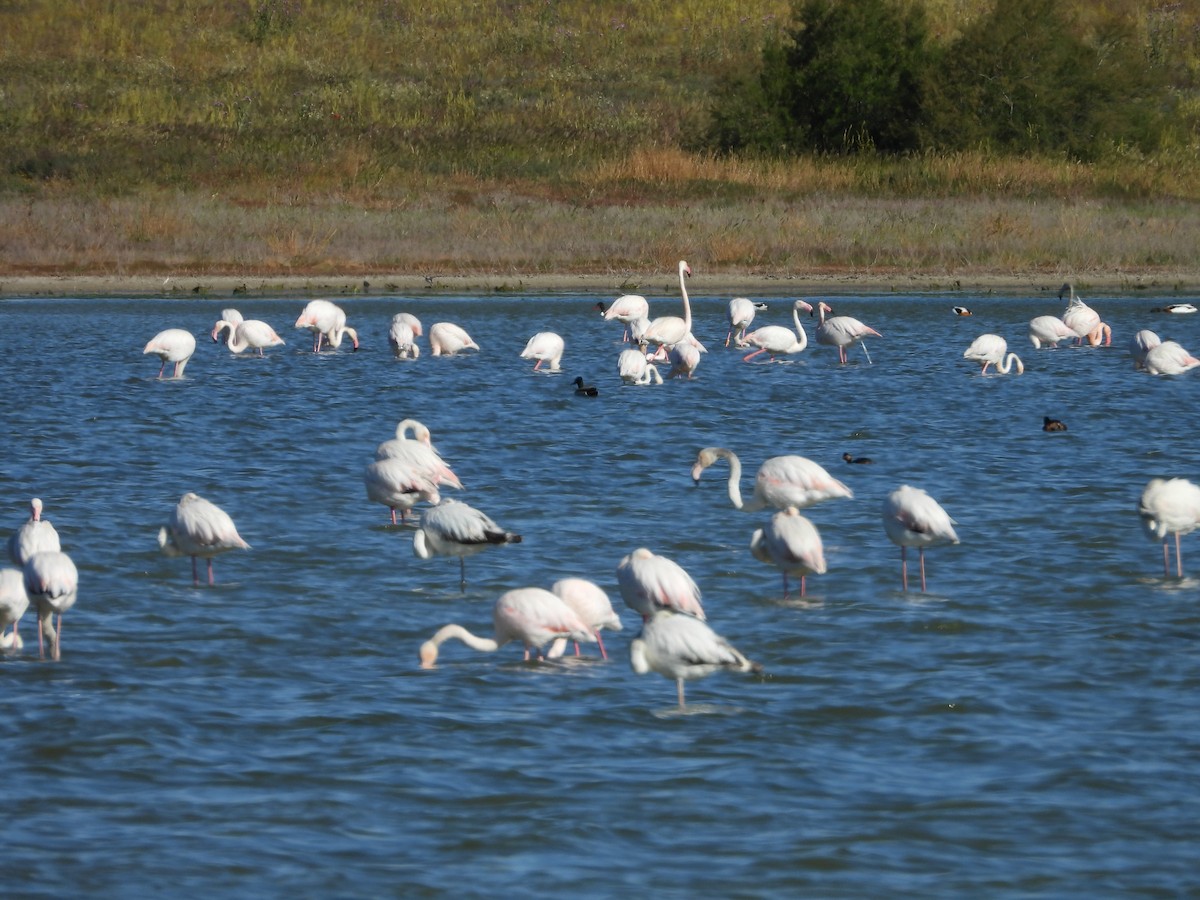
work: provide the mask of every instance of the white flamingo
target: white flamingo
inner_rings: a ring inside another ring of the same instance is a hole
[[[682,298],[683,317],[669,316],[659,317],[652,320],[642,336],[642,341],[648,344],[655,344],[663,348],[682,341],[690,335],[692,328],[692,319],[689,299],[686,287],[686,277],[691,276],[691,269],[686,261],[681,260],[678,264],[679,279]]]
[[[560,654],[567,639],[579,642],[596,642],[596,636],[571,608],[555,594],[544,589],[531,587],[511,590],[501,595],[493,606],[493,638],[479,637],[458,624],[448,624],[439,629],[419,650],[420,666],[427,669],[435,667],[441,644],[455,638],[476,651],[493,652],[510,642],[519,640],[525,647],[525,661],[530,659],[532,650],[540,653],[547,644],[555,643]]]
[[[158,333],[144,346],[143,355],[152,354],[158,356],[161,361],[160,370],[157,377],[161,379],[168,361],[174,364],[173,378],[181,378],[187,365],[196,348],[196,338],[189,332],[183,329],[171,328]]]
[[[218,506],[192,492],[188,492],[180,499],[167,524],[158,532],[158,543],[163,553],[169,556],[191,556],[194,584],[199,585],[197,558],[206,558],[208,585],[214,585],[213,558],[222,553],[236,549],[250,549],[250,545],[239,535],[231,517]]]
[[[653,671],[676,682],[679,708],[685,709],[685,681],[704,677],[719,671],[761,672],[762,666],[752,662],[700,619],[669,609],[659,609],[644,623],[641,632],[630,644],[630,659],[633,670],[640,675]]]
[[[317,299],[309,302],[296,321],[295,328],[310,330],[314,336],[313,353],[320,352],[323,343],[327,343],[332,349],[337,349],[347,335],[351,340],[353,350],[359,350],[359,343],[356,330],[348,326],[345,311],[339,306],[328,300]]]
[[[467,332],[456,324],[447,322],[437,322],[430,328],[429,339],[432,356],[453,356],[465,349],[480,349]]]
[[[1168,535],[1174,535],[1175,543],[1177,577],[1182,578],[1180,538],[1200,527],[1200,487],[1183,478],[1162,479],[1154,478],[1146,486],[1141,496],[1138,511],[1144,526],[1151,539],[1160,540],[1163,546],[1164,578],[1170,576],[1169,564]]]
[[[1105,345],[1111,345],[1111,328],[1101,320],[1100,315],[1077,296],[1071,283],[1064,283],[1058,293],[1059,300],[1067,299],[1067,305],[1061,318],[1067,327],[1071,329],[1080,345],[1086,339],[1091,346],[1097,346],[1103,338]]]
[[[667,376],[691,379],[700,362],[701,354],[690,342],[684,341],[670,346],[667,356],[671,366]]]
[[[460,587],[466,590],[465,558],[478,553],[491,546],[520,543],[523,536],[504,530],[483,512],[465,503],[445,497],[436,505],[422,512],[419,528],[413,538],[413,551],[418,558],[427,559],[436,556],[457,556],[460,560]]]
[[[61,656],[62,615],[76,603],[78,583],[77,567],[68,555],[60,551],[44,551],[34,554],[25,564],[23,570],[24,587],[31,604],[35,606],[39,622],[39,659],[44,657],[43,641],[48,642],[51,657],[56,660]],[[57,630],[53,620],[57,613]]]
[[[60,538],[52,523],[42,518],[43,504],[42,499],[34,497],[30,502],[30,517],[10,536],[8,544],[8,553],[11,560],[15,565],[22,566],[34,553],[61,550]]]
[[[628,340],[630,336],[630,326],[637,320],[649,320],[649,304],[644,296],[632,294],[627,294],[619,297],[606,306],[603,302],[598,302],[595,307],[600,310],[605,320],[610,321],[614,320],[621,322],[625,326],[622,341]]]
[[[1158,345],[1151,348],[1146,352],[1144,364],[1146,371],[1153,375],[1180,375],[1195,367],[1200,365],[1200,359],[1192,355],[1177,342],[1169,340],[1162,342]]]
[[[1146,356],[1151,349],[1160,345],[1162,341],[1156,333],[1148,329],[1138,330],[1130,341],[1129,350],[1134,362],[1135,371],[1145,369]]]
[[[600,633],[605,628],[616,631],[624,629],[620,618],[613,608],[610,599],[605,591],[593,582],[583,578],[571,577],[556,581],[549,589],[572,609],[594,635],[603,659],[608,658]],[[575,654],[580,655],[579,644],[575,641]],[[561,655],[562,648],[558,648],[558,653],[551,655]]]
[[[1077,335],[1059,317],[1051,315],[1043,315],[1031,319],[1029,323],[1029,337],[1035,349],[1039,349],[1043,346],[1050,348],[1058,348],[1058,342],[1073,339]]]
[[[738,342],[745,338],[747,328],[753,321],[758,310],[764,310],[768,308],[766,303],[753,301],[744,297],[737,297],[730,300],[728,306],[728,316],[730,327],[725,344],[727,348],[732,340]]]
[[[617,575],[620,592],[625,603],[645,620],[657,610],[670,608],[693,616],[701,620],[705,619],[700,590],[689,574],[678,564],[669,558],[655,554],[647,548],[639,548],[623,558],[617,568]]]
[[[235,325],[223,320],[217,322],[211,334],[213,342],[219,342],[224,335],[228,349],[233,353],[238,354],[254,349],[259,357],[264,356],[264,348],[285,345],[284,341],[269,324],[260,320],[248,319],[240,322]]]
[[[21,569],[5,568],[0,570],[0,649],[21,649],[24,644],[19,634],[19,621],[28,608],[30,603],[24,584],[24,575]],[[6,631],[9,625],[13,626],[11,631]]]
[[[220,317],[214,327],[212,332],[220,334],[218,327],[222,321],[231,327],[223,333],[227,336],[231,336],[237,325],[243,322],[244,318],[240,311],[235,308],[226,308],[221,311]]]
[[[403,459],[419,474],[423,475],[435,485],[447,484],[460,490],[464,487],[459,479],[432,445],[430,430],[418,420],[404,419],[396,426],[396,437],[378,444],[375,455],[376,461],[391,458]],[[407,437],[410,430],[415,437]]]
[[[789,599],[788,574],[800,576],[800,596],[804,598],[806,590],[806,576],[810,574],[824,574],[827,570],[821,537],[816,527],[792,505],[774,514],[766,528],[756,529],[752,536],[750,547],[752,555],[757,559],[778,568],[782,572],[784,599]]]
[[[921,591],[926,591],[926,576],[924,558],[925,548],[934,546],[960,543],[954,527],[955,523],[935,499],[922,489],[902,485],[887,496],[882,507],[882,519],[885,531],[890,540],[901,548],[903,589],[907,592],[907,547],[916,547],[919,551]]]
[[[730,471],[727,485],[730,499],[735,508],[749,512],[771,507],[782,510],[790,506],[802,509],[827,499],[852,498],[854,492],[816,462],[804,457],[793,455],[770,457],[762,463],[756,475],[753,495],[749,501],[743,502],[740,490],[741,462],[734,452],[726,448],[710,447],[700,450],[691,472],[693,481],[698,483],[703,471],[720,459],[728,460]]]
[[[618,358],[618,371],[621,379],[625,384],[644,385],[653,382],[659,384],[663,384],[663,379],[656,366],[648,361],[645,352],[632,348],[627,348],[621,352]]]
[[[419,358],[420,350],[415,338],[420,334],[420,326],[418,321],[415,331],[412,323],[402,317],[414,318],[407,314],[401,313],[394,316],[389,327],[388,341],[395,357],[401,359],[407,358],[414,359]]]
[[[397,525],[396,509],[401,510],[401,520],[407,520],[409,510],[422,500],[435,505],[441,500],[437,486],[424,472],[420,471],[405,458],[383,458],[370,463],[364,471],[364,484],[368,499],[389,507],[391,524]]]
[[[836,316],[826,319],[826,313],[832,313],[832,307],[821,300],[817,305],[817,312],[819,316],[819,324],[814,337],[819,344],[837,347],[841,364],[847,363],[847,347],[860,342],[866,337],[871,336],[883,337],[881,334],[855,318],[847,316]]]
[[[539,332],[529,339],[519,358],[536,360],[533,371],[537,371],[543,363],[548,363],[548,370],[552,372],[560,372],[560,362],[564,352],[564,340],[560,335],[554,332]]]
[[[792,315],[795,328],[795,332],[785,327],[776,325],[764,326],[747,335],[739,342],[739,347],[752,346],[758,348],[742,358],[744,362],[766,351],[772,360],[778,355],[788,355],[802,352],[808,346],[808,336],[799,317],[800,309],[812,314],[813,307],[804,300],[796,300],[793,304]]]
[[[410,313],[404,312],[393,314],[392,321],[393,324],[403,324],[408,326],[415,337],[419,337],[423,335],[423,327],[419,318]]]
[[[1015,353],[1007,353],[1007,344],[1004,338],[998,335],[989,333],[977,337],[963,354],[963,358],[982,364],[981,374],[986,374],[989,365],[994,365],[998,373],[1007,375],[1015,364],[1017,374],[1022,374],[1024,370],[1023,363]]]

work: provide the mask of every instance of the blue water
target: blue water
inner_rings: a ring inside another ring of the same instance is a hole
[[[725,347],[724,299],[697,294],[695,332],[709,347],[693,380],[626,388],[615,375],[621,329],[592,311],[598,296],[425,296],[342,299],[363,348],[313,355],[309,334],[291,329],[303,299],[3,300],[0,375],[8,401],[0,483],[4,531],[15,529],[37,495],[81,572],[78,605],[65,616],[61,662],[38,662],[34,617],[24,619],[25,650],[1,659],[5,894],[11,896],[143,896],[1178,897],[1200,893],[1195,851],[1200,804],[1200,544],[1184,538],[1184,579],[1163,578],[1161,549],[1143,534],[1135,507],[1151,476],[1200,477],[1195,375],[1160,379],[1134,372],[1124,344],[1142,326],[1200,350],[1200,318],[1152,314],[1147,296],[1087,296],[1114,329],[1114,347],[1033,351],[1024,326],[1033,315],[1062,312],[1053,290],[1029,296],[839,296],[833,306],[883,332],[839,367],[834,349],[814,346],[789,363],[747,364]],[[366,501],[362,470],[403,417],[421,419],[468,490],[461,496],[525,539],[469,559],[464,594],[454,558],[415,559],[409,527],[390,527],[385,507]],[[630,671],[627,652],[639,619],[619,601],[614,568],[639,545],[675,559],[699,582],[712,626],[765,668],[764,675],[717,675],[688,685],[689,713],[678,715],[672,683]],[[743,491],[764,457],[794,452],[824,464],[856,493],[806,510],[823,535],[830,571],[808,579],[808,598],[783,601],[780,574],[750,557],[749,537],[770,515],[732,509],[718,464],[694,487],[688,474],[698,448],[732,447],[746,465]],[[447,621],[489,635],[493,600],[510,587],[545,586],[569,574],[595,579],[621,609],[625,630],[605,637],[612,657],[525,664],[515,645],[487,655],[450,642],[434,671],[418,669],[417,647]],[[928,552],[929,593],[900,591],[899,555],[879,524],[881,499],[902,482],[928,489],[958,522],[961,545]],[[160,555],[155,534],[185,491],[203,494],[229,512],[252,549],[217,558],[215,587],[193,588],[189,561]],[[394,361],[385,340],[392,313],[461,323],[483,348],[466,357]],[[235,358],[206,337],[223,306],[269,321],[289,343],[260,358]],[[161,381],[143,343],[165,327],[185,327],[201,339],[183,380]],[[982,377],[961,351],[983,331],[1002,333],[1028,366],[1024,375]],[[533,374],[519,351],[541,329],[566,337],[562,375]],[[790,297],[770,297],[756,324],[789,323]],[[576,374],[601,388],[595,400],[573,395]],[[652,295],[654,314],[676,313],[677,299]],[[1067,434],[1042,433],[1044,414],[1066,421]],[[847,450],[875,464],[844,465]]]

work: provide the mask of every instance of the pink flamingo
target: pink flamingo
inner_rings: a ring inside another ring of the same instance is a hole
[[[645,353],[639,349],[627,348],[620,353],[618,360],[618,371],[621,379],[625,384],[644,385],[653,382],[659,384],[663,384],[663,379],[656,366],[649,362]]]
[[[649,319],[649,306],[645,297],[640,295],[627,294],[619,297],[607,306],[602,302],[598,302],[595,308],[602,312],[604,320],[610,321],[615,320],[621,322],[624,326],[622,341],[629,340],[630,326],[634,321]]]
[[[784,599],[788,599],[788,574],[800,576],[800,597],[805,596],[807,574],[823,574],[827,571],[822,541],[817,528],[792,505],[774,514],[767,527],[754,530],[750,546],[752,555],[758,560],[774,566],[782,572]]]
[[[762,327],[747,335],[739,342],[739,346],[753,346],[759,348],[743,357],[743,361],[747,361],[764,352],[768,353],[773,361],[777,355],[787,355],[802,352],[808,346],[808,338],[799,317],[799,311],[803,309],[811,315],[814,307],[802,300],[795,300],[792,312],[795,331],[782,326],[772,325]]]
[[[920,563],[921,591],[926,591],[926,578],[924,558],[925,547],[949,544],[958,544],[959,540],[953,527],[955,523],[940,505],[925,490],[903,485],[888,495],[882,506],[882,518],[885,531],[890,540],[901,548],[903,589],[907,591],[907,563],[906,554],[908,546],[918,548]]]
[[[396,437],[378,445],[375,455],[377,461],[392,458],[401,459],[408,463],[415,473],[422,475],[436,486],[446,484],[461,490],[463,486],[460,480],[432,446],[430,430],[418,420],[406,419],[397,424]],[[411,438],[407,436],[410,430],[415,435]]]
[[[46,551],[61,551],[61,544],[57,531],[51,522],[42,518],[43,504],[42,499],[34,497],[30,502],[30,517],[10,536],[8,544],[8,554],[14,564],[21,566],[35,553]]]
[[[396,509],[401,510],[401,521],[407,521],[409,510],[422,500],[436,505],[441,499],[436,485],[423,471],[419,470],[405,458],[385,458],[374,461],[367,466],[364,473],[364,483],[368,499],[389,507],[392,526],[397,524]]]
[[[1101,320],[1100,315],[1077,296],[1071,283],[1064,283],[1058,293],[1059,300],[1067,296],[1068,302],[1061,319],[1076,337],[1078,346],[1086,339],[1091,346],[1097,346],[1103,339],[1106,346],[1111,344],[1111,328]]]
[[[480,349],[467,332],[455,323],[439,322],[432,326],[429,333],[429,339],[432,356],[453,356],[465,349]]]
[[[240,537],[231,517],[216,505],[192,492],[187,492],[181,499],[175,508],[167,525],[161,528],[158,535],[158,542],[163,554],[170,556],[186,555],[192,557],[194,585],[199,585],[197,558],[206,558],[208,585],[214,585],[213,558],[222,553],[236,549],[250,549],[250,545]]]
[[[223,320],[217,322],[211,334],[213,342],[221,341],[222,333],[227,331],[226,342],[228,348],[232,353],[239,354],[247,350],[254,350],[260,358],[264,356],[264,348],[285,345],[284,341],[269,324],[260,320],[249,319],[241,321],[235,325]]]
[[[668,608],[689,614],[702,620],[706,617],[701,604],[701,591],[684,569],[672,560],[655,554],[645,548],[639,548],[622,559],[617,569],[618,584],[624,602],[646,620],[658,609]]]
[[[360,348],[356,330],[346,325],[346,314],[341,307],[328,300],[317,299],[309,302],[296,321],[295,328],[310,330],[314,336],[313,353],[320,352],[323,341],[336,350],[345,336],[350,337],[354,352]]]
[[[1040,349],[1043,345],[1049,348],[1058,348],[1058,342],[1075,338],[1076,334],[1060,318],[1050,315],[1043,315],[1031,319],[1029,323],[1029,337],[1035,349]]]
[[[633,670],[640,675],[653,671],[676,682],[679,710],[685,709],[685,681],[704,677],[719,671],[762,672],[762,667],[747,658],[700,619],[671,609],[658,609],[644,622],[641,632],[630,644],[630,659]]]
[[[24,575],[22,570],[13,568],[0,569],[0,649],[20,649],[25,645],[19,635],[19,621],[27,610],[30,602],[24,584]],[[6,631],[9,625],[13,626],[11,632]]]
[[[1162,341],[1156,333],[1146,329],[1138,331],[1130,341],[1129,352],[1133,358],[1135,371],[1145,369],[1146,356],[1151,349],[1160,345]]]
[[[685,341],[670,346],[667,354],[671,367],[667,377],[676,377],[690,379],[700,362],[700,351],[690,343]]]
[[[613,608],[607,593],[592,581],[576,577],[570,577],[556,581],[549,590],[570,607],[595,636],[603,659],[608,658],[600,633],[605,628],[616,631],[623,630],[621,620]],[[575,655],[580,656],[579,644],[575,642]]]
[[[766,303],[752,301],[744,296],[731,299],[728,305],[728,317],[730,324],[730,329],[727,335],[725,346],[728,347],[732,339],[739,344],[746,337],[746,330],[753,321],[758,310],[764,310],[768,308]]]
[[[162,379],[166,364],[170,362],[174,364],[173,378],[180,378],[196,348],[196,338],[187,330],[172,328],[160,332],[145,345],[143,355],[153,354],[159,357],[162,363],[157,377]]]
[[[989,365],[994,365],[999,374],[1008,374],[1015,363],[1017,374],[1022,374],[1024,370],[1023,363],[1015,353],[1007,353],[1007,343],[1003,337],[993,334],[985,334],[976,338],[964,353],[963,358],[982,364],[981,374],[986,374]]]
[[[1180,375],[1193,368],[1200,365],[1200,360],[1192,355],[1177,342],[1168,340],[1162,342],[1158,345],[1151,348],[1146,352],[1144,365],[1147,372],[1153,375]]]
[[[543,363],[549,363],[548,370],[552,372],[560,371],[560,363],[564,350],[564,339],[555,332],[539,332],[529,339],[525,348],[519,356],[523,359],[536,359],[534,371],[537,371]]]
[[[847,347],[860,342],[867,336],[882,336],[881,334],[858,320],[848,316],[836,316],[826,319],[826,313],[832,313],[832,307],[822,301],[817,304],[819,323],[815,337],[819,344],[834,346],[838,348],[840,362],[844,365],[847,361]]]
[[[642,342],[649,344],[656,344],[663,348],[683,341],[691,334],[692,322],[690,304],[685,279],[691,275],[691,270],[687,262],[681,260],[678,264],[679,278],[683,309],[683,317],[671,316],[658,317],[651,321],[642,336]]]
[[[25,563],[23,571],[24,586],[31,604],[36,607],[39,621],[39,658],[44,658],[43,638],[49,644],[51,657],[57,661],[61,657],[61,645],[62,615],[76,603],[78,583],[78,574],[76,566],[68,555],[60,551],[44,551],[35,554]],[[58,618],[57,631],[54,623],[55,613]]]
[[[1154,478],[1147,485],[1142,494],[1138,511],[1144,526],[1151,539],[1161,540],[1163,545],[1164,577],[1169,577],[1169,555],[1167,537],[1173,533],[1175,541],[1177,577],[1182,578],[1180,537],[1200,527],[1200,487],[1183,478],[1162,479]]]
[[[785,510],[789,505],[801,509],[827,499],[852,498],[853,492],[816,462],[801,456],[787,455],[768,458],[761,465],[756,475],[753,497],[744,503],[740,491],[741,463],[736,454],[726,448],[710,447],[700,450],[691,472],[693,480],[697,484],[703,471],[720,459],[729,461],[730,471],[727,487],[730,499],[735,508],[749,512],[771,507]]]

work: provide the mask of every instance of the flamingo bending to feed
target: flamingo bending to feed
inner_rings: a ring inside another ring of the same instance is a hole
[[[1169,340],[1147,350],[1144,365],[1146,370],[1153,375],[1179,375],[1200,365],[1200,359],[1193,356],[1177,342]]]
[[[405,460],[416,473],[438,486],[446,484],[461,490],[463,486],[460,480],[432,446],[430,430],[418,420],[404,419],[396,426],[396,437],[383,442],[376,448],[375,459],[379,461],[391,458]],[[414,437],[407,437],[412,430]]]
[[[630,326],[636,321],[649,319],[649,304],[644,296],[632,294],[627,294],[619,297],[606,307],[603,302],[598,302],[595,307],[600,310],[605,320],[610,321],[615,320],[621,322],[624,326],[622,341],[628,341],[630,334]]]
[[[1004,338],[995,334],[985,334],[976,338],[963,354],[963,358],[982,364],[981,374],[986,374],[989,365],[994,365],[999,374],[1008,374],[1015,363],[1017,374],[1022,374],[1024,370],[1023,363],[1015,353],[1007,353],[1007,344]]]
[[[395,357],[399,359],[418,359],[420,352],[419,347],[416,342],[416,335],[408,323],[393,320],[389,328],[388,341]]]
[[[883,336],[859,320],[848,316],[833,316],[826,320],[826,313],[832,313],[832,306],[822,301],[817,304],[819,323],[815,337],[819,344],[838,347],[839,359],[842,364],[847,363],[847,347],[860,342],[867,336]]]
[[[667,377],[677,377],[691,379],[693,374],[700,362],[700,351],[691,343],[685,341],[670,346],[667,356],[671,366]]]
[[[238,309],[234,308],[227,308],[222,310],[219,318],[213,329],[214,333],[220,335],[218,327],[223,322],[230,326],[225,336],[231,336],[236,326],[244,321],[244,317]]]
[[[882,517],[884,528],[890,540],[901,548],[903,589],[907,592],[907,547],[918,547],[920,564],[921,590],[926,591],[926,578],[924,558],[925,547],[960,543],[954,528],[955,523],[940,505],[925,490],[903,485],[888,495],[882,506]]]
[[[511,590],[501,595],[493,607],[494,638],[478,637],[459,624],[449,624],[441,628],[419,648],[419,656],[421,668],[435,668],[440,646],[449,639],[458,639],[472,649],[483,652],[493,652],[511,641],[519,641],[524,645],[526,662],[531,658],[531,651],[538,651],[539,657],[547,644],[555,643],[550,653],[550,659],[560,655],[567,639],[579,642],[595,642],[596,638],[592,631],[560,597],[542,588],[531,587]]]
[[[68,555],[60,551],[44,551],[33,555],[24,565],[23,576],[25,590],[31,603],[36,608],[39,622],[39,659],[44,657],[43,641],[48,642],[51,657],[57,661],[61,657],[61,645],[62,615],[76,603],[78,574],[76,566]],[[55,613],[58,618],[56,630],[54,622]]]
[[[617,575],[620,592],[625,603],[646,620],[658,609],[674,609],[702,620],[706,617],[701,604],[701,592],[695,582],[681,566],[669,558],[655,554],[647,548],[639,548],[623,558],[617,568]]]
[[[795,332],[785,327],[774,325],[762,327],[747,335],[739,342],[739,346],[753,346],[758,348],[742,358],[744,362],[766,351],[772,360],[778,355],[784,355],[802,352],[808,346],[808,338],[799,317],[799,312],[802,308],[811,315],[814,307],[802,300],[796,300],[793,304],[792,316],[795,327]]]
[[[421,499],[436,505],[441,499],[436,485],[424,472],[420,471],[406,459],[391,457],[374,461],[367,466],[364,473],[364,483],[368,499],[389,507],[392,526],[397,524],[396,509],[401,510],[401,521],[407,520],[409,512]]]
[[[618,369],[621,380],[626,384],[643,385],[653,382],[659,384],[663,384],[663,379],[656,366],[649,362],[644,352],[631,348],[622,351],[618,358]]]
[[[24,575],[22,570],[13,568],[0,569],[0,649],[20,649],[24,645],[19,633],[19,621],[28,608],[30,603],[24,584]],[[11,632],[6,631],[9,625],[13,626]]]
[[[162,379],[167,362],[174,363],[173,378],[180,378],[196,348],[196,341],[194,336],[184,329],[172,328],[160,332],[145,345],[143,355],[153,354],[159,357],[161,361],[160,370],[157,377]]]
[[[802,509],[826,499],[852,498],[854,492],[816,462],[804,457],[793,455],[770,457],[762,463],[756,475],[753,495],[749,501],[743,502],[740,490],[741,464],[736,454],[727,448],[711,447],[700,450],[691,472],[693,481],[698,484],[703,471],[721,458],[729,462],[728,494],[735,508],[749,512],[771,507],[782,510],[790,506]]]
[[[543,363],[549,363],[548,370],[552,372],[560,371],[560,363],[564,350],[564,339],[555,332],[539,332],[529,339],[519,358],[536,360],[533,371],[537,371]]]
[[[445,497],[436,505],[422,512],[419,528],[413,538],[413,551],[418,558],[427,559],[436,556],[457,556],[460,560],[460,587],[466,591],[465,558],[492,546],[519,543],[523,540],[521,535],[504,530],[483,512],[465,503]]]
[[[34,553],[61,550],[61,544],[57,531],[51,522],[42,518],[43,503],[41,499],[36,497],[30,500],[30,517],[10,536],[8,544],[8,553],[11,560],[15,565],[22,566]]]
[[[571,577],[556,581],[550,588],[551,592],[557,596],[572,610],[594,635],[603,659],[608,658],[600,633],[605,628],[616,631],[623,630],[622,622],[613,608],[607,593],[593,582],[581,578]],[[575,642],[575,655],[580,656],[579,643]],[[557,651],[550,656],[561,655],[563,647],[556,647]],[[567,638],[560,638],[564,646]]]
[[[661,348],[684,341],[691,334],[692,324],[690,304],[685,279],[691,275],[691,269],[686,261],[681,260],[678,264],[679,278],[683,309],[683,317],[671,316],[658,317],[651,321],[641,338],[644,343],[657,345]]]
[[[800,597],[805,596],[807,574],[824,574],[827,570],[823,549],[823,543],[816,527],[792,505],[774,514],[766,528],[756,529],[752,537],[750,547],[752,555],[758,560],[776,567],[782,572],[784,599],[789,599],[788,574],[800,575]]]
[[[1043,345],[1049,348],[1057,348],[1059,341],[1071,340],[1077,336],[1060,318],[1052,315],[1043,315],[1031,319],[1029,323],[1029,337],[1035,349],[1040,349]]]
[[[1159,346],[1162,342],[1159,336],[1151,330],[1144,329],[1138,331],[1130,341],[1129,352],[1133,358],[1135,370],[1145,369],[1146,354],[1153,348]]]
[[[208,585],[214,585],[213,558],[222,553],[236,549],[250,549],[250,545],[240,537],[231,517],[216,505],[192,492],[187,492],[181,499],[175,508],[169,521],[158,533],[158,543],[163,553],[169,556],[189,555],[192,561],[194,585],[199,585],[197,558],[206,558]]]
[[[740,346],[746,334],[746,330],[753,321],[758,310],[766,310],[768,307],[766,303],[752,301],[744,297],[732,298],[728,305],[728,317],[730,324],[730,329],[727,335],[725,346],[728,347],[732,339]]]
[[[1067,305],[1061,319],[1077,338],[1077,344],[1081,346],[1085,339],[1093,346],[1097,346],[1103,338],[1106,346],[1111,344],[1111,328],[1101,320],[1100,315],[1077,296],[1071,283],[1064,283],[1057,294],[1060,300],[1067,298]]]
[[[630,659],[633,670],[640,675],[653,671],[676,682],[679,708],[685,709],[685,681],[704,677],[719,671],[762,672],[762,666],[752,662],[700,619],[669,609],[659,609],[644,623],[641,632],[630,644]]]
[[[467,332],[456,324],[447,322],[437,322],[430,328],[429,339],[432,356],[453,356],[465,349],[480,349]]]
[[[296,321],[295,328],[310,330],[314,336],[313,353],[320,352],[323,341],[336,350],[345,336],[350,336],[354,352],[360,348],[356,330],[348,326],[345,312],[341,307],[328,300],[317,299],[309,302]]]
[[[1148,483],[1141,496],[1138,513],[1151,539],[1162,541],[1163,547],[1164,577],[1170,577],[1167,536],[1173,534],[1175,539],[1177,577],[1182,578],[1180,537],[1200,527],[1200,486],[1182,478],[1165,479],[1155,478]]]
[[[285,341],[280,337],[270,325],[263,321],[250,319],[235,324],[222,320],[217,322],[211,335],[213,342],[221,341],[223,332],[229,332],[225,336],[228,349],[233,353],[240,354],[247,350],[255,350],[260,358],[264,355],[264,348],[285,345]]]

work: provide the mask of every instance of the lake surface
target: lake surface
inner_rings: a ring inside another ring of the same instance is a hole
[[[303,299],[0,300],[0,380],[8,396],[0,485],[5,536],[17,527],[38,495],[80,572],[79,602],[65,617],[61,662],[38,662],[35,616],[23,619],[24,651],[2,657],[6,895],[11,896],[140,896],[1180,897],[1200,894],[1197,846],[1200,793],[1200,540],[1184,538],[1184,579],[1164,578],[1161,548],[1144,535],[1135,509],[1150,477],[1199,477],[1197,373],[1169,379],[1135,372],[1124,347],[1141,327],[1200,350],[1200,317],[1156,314],[1147,296],[1086,296],[1114,330],[1113,348],[1031,349],[1028,319],[1064,308],[1050,289],[1036,296],[837,296],[832,305],[883,332],[840,367],[835,349],[813,345],[791,362],[747,364],[724,344],[726,299],[694,292],[695,333],[709,347],[693,380],[624,387],[615,373],[622,326],[599,318],[595,295],[339,297],[363,347],[313,355],[310,333],[292,329]],[[422,420],[467,490],[451,491],[525,539],[467,559],[465,593],[453,558],[416,559],[410,526],[389,526],[386,507],[367,501],[361,477],[376,448],[406,416]],[[614,569],[641,545],[678,561],[698,582],[711,626],[766,669],[762,676],[722,674],[689,684],[687,713],[678,713],[672,682],[631,672],[627,649],[640,621],[620,600]],[[779,573],[749,555],[750,534],[771,516],[732,508],[720,463],[693,486],[689,469],[700,447],[726,445],[742,457],[744,494],[765,457],[799,453],[821,463],[856,493],[804,511],[822,533],[830,571],[808,579],[808,597],[784,601]],[[604,635],[611,657],[525,663],[515,644],[488,655],[448,642],[434,671],[417,667],[417,647],[448,621],[490,636],[492,602],[508,588],[548,585],[574,574],[607,589],[625,629]],[[961,545],[928,551],[929,593],[900,590],[899,554],[880,525],[882,498],[904,482],[929,490],[957,522]],[[193,587],[189,560],[160,555],[155,536],[184,492],[195,491],[228,511],[253,549],[216,558],[216,586]],[[393,312],[462,324],[483,349],[464,357],[394,360],[385,339]],[[207,337],[224,306],[271,323],[288,342],[262,358],[236,357]],[[182,380],[160,380],[142,345],[168,326],[191,330],[200,344]],[[961,353],[982,332],[1001,333],[1028,366],[1024,375],[984,376]],[[529,336],[545,329],[565,336],[562,374],[546,376],[518,357]],[[778,296],[754,324],[790,324],[791,297]],[[678,314],[676,296],[650,295],[653,315]],[[600,387],[596,399],[574,396],[576,375]],[[1068,433],[1043,433],[1044,414],[1066,421]],[[873,465],[845,465],[842,453],[871,457]]]

